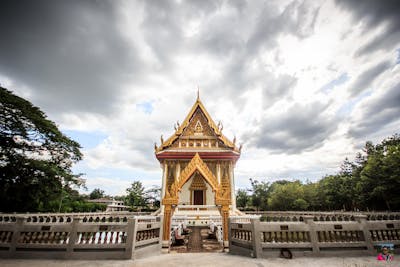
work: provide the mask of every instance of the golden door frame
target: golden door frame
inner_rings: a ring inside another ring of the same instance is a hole
[[[231,204],[231,196],[229,191],[220,184],[219,184],[217,179],[197,152],[189,163],[181,173],[179,177],[173,182],[170,188],[166,188],[164,197],[162,203],[164,206],[163,231],[163,241],[168,243],[170,239],[171,219],[175,208],[178,204],[179,198],[178,194],[184,185],[197,170],[209,184],[215,194],[215,203],[218,207],[222,217],[223,225],[223,240],[228,242],[228,229],[229,207]]]

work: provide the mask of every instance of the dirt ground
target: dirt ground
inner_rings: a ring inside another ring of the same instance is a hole
[[[38,260],[0,259],[0,267],[15,267],[19,266],[38,267],[130,267],[165,267],[186,266],[184,267],[197,266],[237,267],[318,267],[359,267],[400,266],[400,259],[396,256],[392,262],[379,262],[373,257],[348,257],[344,258],[336,257],[312,258],[295,258],[290,260],[278,258],[270,259],[256,259],[230,255],[226,253],[177,253],[173,254],[163,254],[135,260],[123,260],[119,261],[115,260],[90,261],[74,260],[67,261],[65,260]]]

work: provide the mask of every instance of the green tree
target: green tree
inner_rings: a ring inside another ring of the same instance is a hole
[[[252,206],[253,206],[258,210],[267,210],[267,204],[269,193],[270,184],[268,182],[262,181],[254,180],[250,178],[251,186],[252,187],[250,191],[252,192],[251,199]]]
[[[145,202],[149,204],[151,203],[154,207],[160,207],[161,199],[161,187],[157,186],[153,186],[144,192],[145,196]]]
[[[140,181],[134,181],[128,189],[126,190],[128,194],[126,198],[127,205],[131,206],[135,209],[143,207],[147,204],[146,202],[145,189]]]
[[[96,188],[89,194],[89,198],[92,199],[97,199],[105,197],[105,193],[104,190],[98,189],[100,188]]]
[[[251,198],[250,197],[246,189],[238,189],[236,196],[236,203],[237,207],[243,208],[243,209],[247,207],[250,203]]]
[[[400,135],[396,135],[384,140],[379,144],[375,146],[368,141],[364,150],[367,154],[365,164],[360,173],[360,177],[357,188],[362,195],[362,204],[366,207],[374,209],[379,209],[396,210],[400,209]]]
[[[304,198],[304,190],[303,186],[300,181],[296,181],[292,182],[288,182],[283,184],[279,183],[273,186],[273,190],[271,191],[270,196],[268,200],[268,203],[271,209],[276,210],[307,210],[309,204]]]
[[[43,112],[28,101],[15,95],[7,89],[0,87],[0,203],[4,212],[15,211],[21,212],[25,211],[52,210],[51,204],[62,198],[63,188],[67,189],[73,186],[83,186],[83,181],[80,176],[72,173],[71,166],[82,158],[79,144],[63,134],[52,121],[48,120]]]
[[[342,210],[340,209],[348,210],[352,210],[354,205],[355,188],[354,181],[352,176],[338,174],[336,175],[330,175],[323,178],[319,183],[320,192],[322,196],[321,198],[324,204],[325,209],[330,210]]]

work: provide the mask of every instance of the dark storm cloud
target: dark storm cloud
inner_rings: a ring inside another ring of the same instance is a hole
[[[116,23],[118,16],[116,8],[108,1],[1,1],[0,6],[1,13],[0,20],[0,30],[2,38],[0,45],[0,73],[19,84],[24,84],[33,90],[32,99],[34,103],[45,108],[45,110],[60,111],[82,110],[92,112],[108,112],[121,89],[119,85],[134,77],[137,73],[139,61],[133,48],[121,34]]]
[[[240,56],[236,57],[237,61],[232,64],[227,66],[226,71],[227,75],[233,78],[231,85],[237,90],[242,90],[248,86],[252,85],[251,81],[264,75],[268,75],[268,73],[259,73],[255,78],[254,73],[246,71],[251,63],[259,57],[260,57],[262,52],[273,50],[277,47],[277,38],[282,35],[292,35],[302,39],[307,37],[313,34],[316,19],[319,13],[319,8],[314,6],[309,5],[306,1],[301,2],[293,1],[286,6],[282,11],[273,6],[268,2],[265,3],[263,8],[258,13],[254,28],[249,33],[249,37],[246,42],[246,46]],[[280,90],[282,96],[286,91]]]
[[[352,124],[352,128],[350,129],[349,134],[357,138],[363,138],[368,135],[376,132],[390,123],[398,121],[400,122],[400,83],[398,82],[397,84],[390,88],[380,97],[371,99],[363,106],[362,110],[362,114],[361,118],[356,121]]]
[[[297,78],[286,74],[275,77],[271,74],[269,78],[265,83],[265,86],[263,90],[263,108],[267,108],[271,105],[276,101],[280,99],[284,96],[286,95],[290,95],[291,90],[292,90],[297,83]]]
[[[377,78],[392,65],[390,61],[383,61],[366,70],[365,72],[358,76],[356,80],[350,89],[352,96],[358,95],[361,92],[371,87],[373,82]]]
[[[327,116],[323,113],[328,105],[319,103],[314,103],[305,106],[297,104],[292,106],[283,114],[276,115],[271,117],[266,117],[261,123],[259,131],[251,141],[251,145],[261,148],[264,148],[279,153],[285,153],[289,154],[298,153],[311,150],[321,146],[326,139],[336,130],[337,125],[337,121]]]
[[[399,17],[400,11],[400,3],[396,0],[365,0],[361,1],[355,0],[336,0],[339,6],[349,10],[352,14],[356,22],[361,21],[365,23],[365,31],[366,31],[385,24],[384,30],[377,36],[367,44],[359,48],[356,54],[358,56],[365,56],[372,52],[379,50],[385,50],[395,48],[399,44],[400,36],[400,21]]]
[[[173,56],[181,50],[183,44],[182,37],[182,15],[176,2],[168,1],[144,1],[144,19],[141,25],[145,39],[160,63],[165,68],[169,66],[171,57]]]
[[[293,1],[285,7],[283,11],[281,12],[271,4],[267,2],[262,10],[259,14],[256,22],[256,26],[250,37],[247,45],[249,53],[257,53],[261,48],[268,49],[276,47],[276,37],[282,34],[291,34],[301,38],[307,37],[313,34],[316,19],[319,13],[319,8],[312,7],[305,1],[301,2]]]

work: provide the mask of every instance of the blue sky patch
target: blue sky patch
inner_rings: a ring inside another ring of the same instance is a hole
[[[74,130],[62,130],[63,133],[72,139],[76,141],[85,149],[90,149],[95,147],[106,139],[107,137],[108,136],[103,133],[98,131],[92,132],[86,132]]]
[[[330,91],[335,87],[345,83],[345,82],[349,80],[349,77],[347,73],[343,73],[337,78],[331,81],[323,86],[322,86],[320,90],[324,92],[324,93],[328,93]]]
[[[397,51],[397,55],[396,64],[400,64],[400,48],[399,48],[395,51]]]
[[[344,116],[349,115],[352,111],[355,105],[363,99],[371,95],[372,93],[372,91],[371,90],[367,90],[355,98],[349,101],[342,105],[338,111],[338,114]]]
[[[143,113],[147,114],[151,114],[154,108],[153,109],[153,105],[152,101],[146,101],[148,102],[143,102],[136,104],[137,109],[141,110]]]

